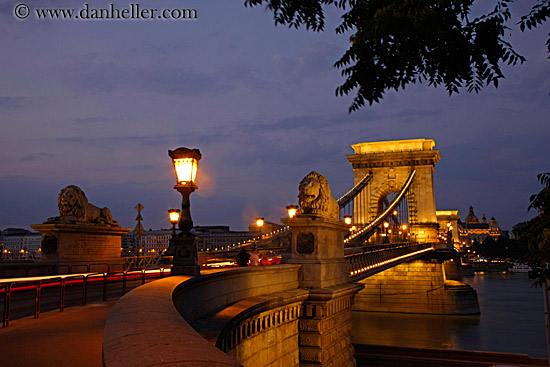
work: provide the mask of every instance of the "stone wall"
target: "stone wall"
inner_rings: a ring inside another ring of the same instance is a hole
[[[280,265],[278,266],[261,266],[229,269],[218,273],[191,279],[177,287],[173,294],[173,301],[180,314],[187,320],[192,321],[240,300],[252,297],[290,290],[298,288],[298,277],[299,265]]]
[[[351,306],[355,294],[363,286],[359,284],[345,284],[329,288],[305,289],[298,287],[299,265],[279,265],[281,266],[237,268],[221,271],[196,278],[178,276],[162,279],[142,286],[133,290],[120,299],[113,308],[106,322],[103,338],[103,358],[105,367],[120,367],[140,365],[155,366],[167,365],[220,366],[272,367],[315,366],[348,367],[355,366],[354,351],[351,341]],[[227,320],[217,336],[216,347],[190,326],[200,318],[208,318],[238,304],[247,305]]]
[[[476,291],[468,285],[458,281],[446,279],[443,264],[437,261],[424,261],[421,260],[398,265],[361,281],[366,287],[356,295],[353,310],[361,311],[445,314],[472,314],[479,313],[479,308]]]
[[[247,367],[288,367],[299,366],[299,344],[298,319],[301,315],[301,301],[284,306],[275,308],[255,315],[253,314],[232,328],[228,328],[228,333],[220,335],[218,342],[224,346],[223,350]]]

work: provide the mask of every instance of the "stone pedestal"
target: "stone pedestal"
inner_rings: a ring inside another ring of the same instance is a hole
[[[355,294],[364,286],[360,284],[349,284],[349,263],[344,256],[343,238],[348,228],[343,222],[333,219],[304,214],[300,214],[291,219],[287,218],[280,219],[292,229],[292,258],[287,262],[301,265],[299,279],[300,287],[309,288],[309,298],[303,302],[303,314],[299,320],[299,334],[300,366],[315,366],[352,367],[356,365],[351,337],[351,308]]]
[[[31,227],[42,234],[41,257],[40,262],[62,266],[74,267],[78,265],[84,266],[94,263],[98,263],[123,266],[124,261],[121,257],[121,236],[129,232],[129,229],[111,225],[87,223],[46,223],[31,225]]]
[[[354,349],[351,338],[352,334],[352,324],[351,320],[353,299],[356,293],[364,286],[360,284],[345,284],[329,288],[318,288],[310,290],[308,299],[303,304],[303,314],[300,318],[299,327],[300,366],[352,367],[356,365],[354,357]]]
[[[171,271],[171,275],[185,275],[200,276],[200,268],[198,265],[198,259],[196,247],[197,241],[196,237],[178,236],[172,238],[170,241],[169,254],[173,255],[173,265]]]
[[[325,288],[349,282],[349,263],[344,257],[344,248],[343,243],[344,235],[348,230],[347,226],[341,221],[312,215],[300,214],[293,218],[282,218],[281,221],[292,228],[292,254],[289,263],[302,265],[300,277],[300,286],[307,288]]]

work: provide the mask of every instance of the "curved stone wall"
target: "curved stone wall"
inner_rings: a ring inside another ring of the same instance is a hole
[[[236,268],[195,278],[180,276],[168,277],[142,286],[133,290],[121,298],[114,306],[106,321],[103,338],[103,363],[104,367],[165,366],[188,365],[209,367],[240,366],[235,360],[214,346],[196,332],[188,323],[211,312],[246,298],[293,290],[298,288],[298,265],[283,265],[270,267]]]

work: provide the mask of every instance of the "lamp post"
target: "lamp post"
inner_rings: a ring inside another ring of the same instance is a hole
[[[177,236],[176,229],[176,224],[178,224],[180,216],[180,212],[182,212],[178,209],[170,209],[168,210],[170,221],[173,227],[172,228],[172,238],[176,237]]]
[[[174,150],[169,150],[168,154],[172,160],[176,177],[176,184],[173,188],[182,194],[182,201],[180,214],[177,222],[179,227],[180,233],[176,234],[175,227],[175,223],[171,221],[173,225],[173,234],[168,252],[173,255],[173,261],[172,274],[200,275],[200,270],[198,263],[196,245],[197,239],[190,233],[193,226],[190,209],[190,194],[199,188],[195,185],[195,180],[198,169],[198,162],[202,157],[200,150],[181,147]]]
[[[388,236],[388,232],[389,222],[384,222],[383,225],[385,229],[385,236],[383,241],[384,243],[388,243],[389,241]]]

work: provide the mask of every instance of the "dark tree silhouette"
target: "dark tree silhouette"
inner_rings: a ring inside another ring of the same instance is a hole
[[[334,6],[342,11],[341,24],[335,29],[338,34],[350,33],[348,50],[334,64],[346,79],[336,90],[336,94],[341,96],[356,93],[348,112],[356,111],[367,103],[379,102],[387,91],[403,89],[409,83],[426,82],[432,86],[443,85],[450,95],[459,92],[459,88],[466,87],[469,92],[477,92],[487,85],[492,84],[497,88],[499,79],[504,78],[500,64],[514,65],[526,61],[503,37],[508,29],[507,22],[511,17],[510,4],[517,0],[498,0],[492,12],[473,18],[470,13],[475,0],[245,0],[245,6],[265,5],[267,10],[272,11],[275,23],[296,28],[303,26],[314,31],[323,31],[325,26],[324,6]],[[534,28],[546,21],[550,14],[550,0],[538,0],[528,15],[523,16],[519,24],[521,31]]]

